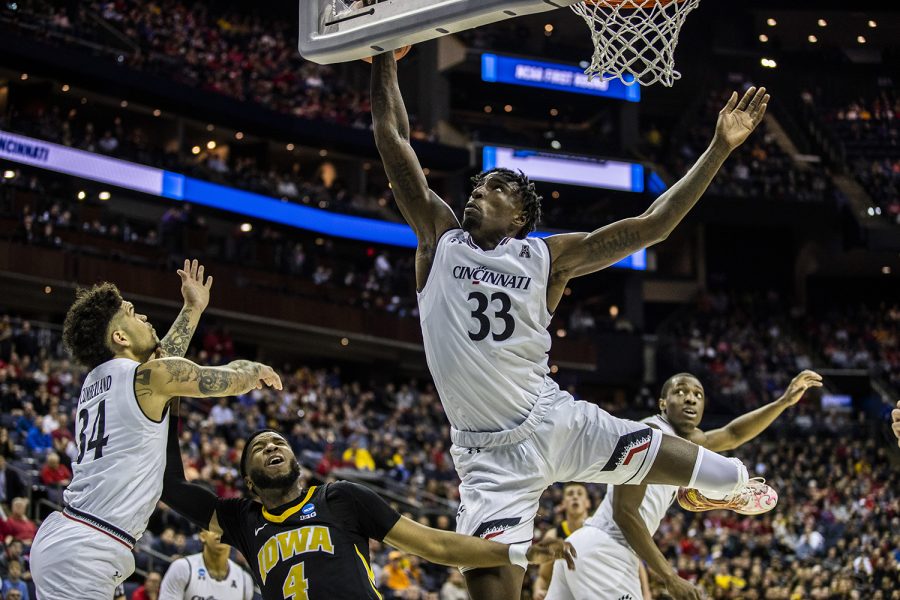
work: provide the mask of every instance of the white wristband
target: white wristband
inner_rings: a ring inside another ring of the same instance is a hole
[[[519,566],[527,570],[528,563],[527,554],[527,550],[531,547],[531,543],[523,543],[519,544],[513,544],[509,545],[509,559],[511,564]]]

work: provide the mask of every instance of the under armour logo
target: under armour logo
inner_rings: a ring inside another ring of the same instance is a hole
[[[117,570],[116,570],[114,575],[112,575],[112,579],[114,580],[118,580],[121,576],[120,572]]]
[[[520,259],[521,258],[531,258],[530,250],[528,245],[523,245],[523,246],[519,254]]]
[[[268,525],[268,523],[264,523],[261,527],[255,529],[254,532],[254,536],[258,535],[258,534],[262,529]]]
[[[471,448],[466,448],[467,453],[471,455],[474,454],[480,453],[482,450],[482,448],[474,447],[469,447]]]

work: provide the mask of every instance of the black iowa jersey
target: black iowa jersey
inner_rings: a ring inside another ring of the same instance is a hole
[[[571,529],[567,520],[564,520],[556,526],[557,538],[563,540],[573,533]]]
[[[302,497],[269,512],[259,502],[245,499],[221,499],[217,502],[216,515],[223,532],[222,540],[240,550],[251,566],[251,570],[265,600],[377,600],[381,597],[374,585],[374,576],[369,565],[368,539],[382,540],[401,517],[376,494],[363,486],[347,482],[338,482],[318,487],[311,487]]]

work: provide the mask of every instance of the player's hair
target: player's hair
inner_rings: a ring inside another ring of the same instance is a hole
[[[275,433],[280,436],[283,434],[271,428],[265,428],[263,429],[259,429],[253,432],[247,439],[240,458],[239,467],[240,473],[242,477],[246,477],[246,461],[248,453],[254,439],[260,435],[268,432]]]
[[[114,357],[114,353],[107,342],[106,332],[111,321],[121,308],[123,299],[117,287],[113,283],[106,282],[87,288],[81,288],[76,291],[76,300],[67,313],[63,328],[63,342],[78,363],[92,369]]]
[[[583,488],[587,491],[587,486],[585,483],[581,482],[566,482],[563,486],[563,491],[564,491],[568,488],[574,486],[582,487]]]
[[[694,374],[687,372],[682,372],[674,375],[669,378],[665,381],[663,385],[660,394],[660,398],[666,398],[674,385],[676,380],[683,377],[688,377],[694,379],[699,380]]]
[[[534,184],[521,170],[517,172],[506,168],[495,168],[481,173],[472,178],[473,183],[477,186],[482,184],[488,175],[495,175],[506,183],[515,184],[517,191],[520,195],[523,207],[522,209],[525,216],[525,222],[515,237],[519,239],[524,239],[530,233],[535,230],[537,225],[541,218],[541,206],[542,196],[538,195]]]

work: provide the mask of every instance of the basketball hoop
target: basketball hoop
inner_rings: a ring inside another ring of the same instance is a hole
[[[681,28],[688,14],[699,5],[700,0],[587,0],[572,6],[573,11],[583,17],[590,29],[595,49],[590,66],[584,71],[591,78],[598,76],[604,81],[618,78],[627,85],[632,85],[636,82],[642,85],[650,85],[658,82],[669,88],[682,75],[674,69],[674,54]]]

